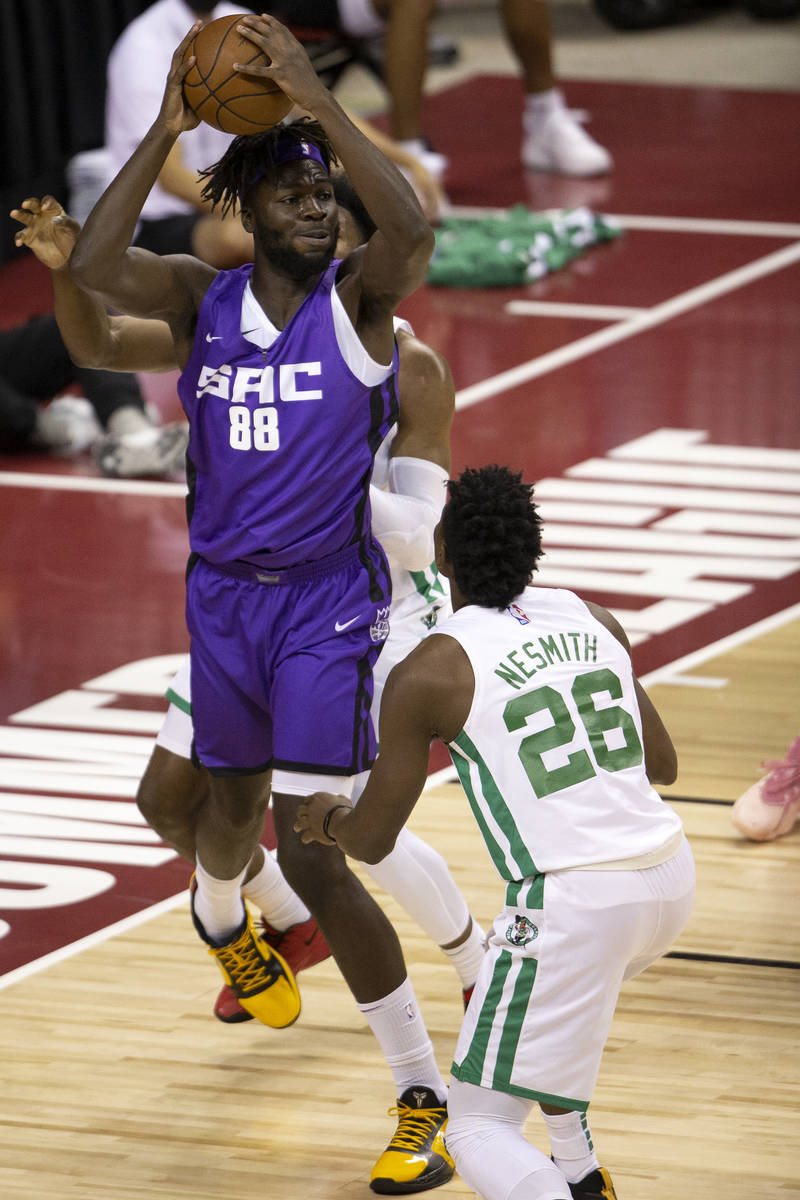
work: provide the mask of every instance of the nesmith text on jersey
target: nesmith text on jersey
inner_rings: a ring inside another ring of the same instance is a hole
[[[505,660],[495,668],[495,673],[512,687],[518,689],[539,672],[555,662],[597,662],[597,636],[577,632],[562,632],[536,639],[541,649],[537,649],[535,641],[526,641],[517,649],[509,651]],[[521,658],[526,655],[529,665]]]

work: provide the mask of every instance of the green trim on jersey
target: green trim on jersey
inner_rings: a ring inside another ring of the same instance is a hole
[[[540,873],[520,835],[513,817],[487,765],[467,734],[462,730],[448,746],[456,769],[488,848],[496,869],[502,878],[513,881],[537,877]],[[506,836],[509,844],[509,854],[516,869],[512,875],[507,854],[502,851],[493,836],[489,832],[469,778],[469,762],[478,768],[482,796],[495,821]],[[460,760],[452,754],[454,746],[465,756]]]
[[[516,881],[508,884],[506,891],[506,906],[516,909],[523,908],[540,912],[544,907],[544,899],[543,895],[545,874],[538,874],[531,880]],[[522,902],[519,898],[522,890],[526,885],[530,885],[527,895]]]
[[[500,1002],[507,976],[512,966],[513,960],[511,953],[503,950],[500,954],[494,968],[491,982],[487,991],[467,1053],[459,1064],[453,1063],[452,1071],[456,1077],[480,1086],[489,1042],[492,1032],[496,1011]],[[458,1072],[465,1071],[463,1076]]]
[[[175,692],[172,688],[168,688],[165,695],[169,702],[174,705],[188,715],[192,715],[191,703]]]
[[[452,1062],[451,1076],[461,1081],[579,1112],[585,1112],[590,1101],[522,1087],[509,1081],[536,975],[537,959],[525,959],[521,962],[519,974],[502,1031],[495,1069],[491,1081],[484,1079],[486,1056],[495,1026],[497,1011],[508,976],[514,962],[514,956],[509,951],[500,951],[468,1050],[460,1062]]]
[[[499,1044],[492,1087],[504,1091],[509,1086],[517,1049],[524,1025],[538,966],[538,960],[534,958],[523,958],[504,1022]]]
[[[505,861],[503,853],[493,836],[485,820],[474,793],[469,770],[469,761],[461,756],[455,749],[452,743],[448,748],[455,767],[480,831],[496,869],[504,877],[501,864]]]
[[[427,603],[434,604],[446,598],[446,594],[437,568],[433,562],[430,566],[421,571],[412,571],[408,572],[415,585],[417,591]]]

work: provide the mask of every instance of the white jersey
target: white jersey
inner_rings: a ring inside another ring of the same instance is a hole
[[[635,859],[657,852],[681,836],[681,819],[657,794],[646,776],[641,723],[630,658],[620,643],[573,592],[530,586],[504,612],[471,605],[460,609],[436,630],[458,640],[472,664],[476,684],[473,702],[463,729],[448,747],[495,866],[502,879],[516,881],[555,871]]]

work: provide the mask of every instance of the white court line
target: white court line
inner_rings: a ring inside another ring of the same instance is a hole
[[[721,654],[729,651],[761,635],[772,631],[793,620],[800,618],[800,602],[784,610],[740,630],[651,672],[641,678],[640,682],[646,687],[659,683]]]
[[[659,681],[660,685],[668,685],[692,687],[700,689],[717,690],[727,687],[729,680],[723,677],[674,675],[661,677]]]
[[[145,923],[188,902],[189,891],[185,890],[88,936],[9,972],[0,978],[0,990],[25,979],[129,930]],[[661,682],[675,683],[675,675],[800,617],[800,603],[742,629],[642,677],[640,682],[646,687]],[[456,769],[451,766],[431,774],[424,785],[423,793],[453,778]]]
[[[620,320],[636,316],[648,310],[641,307],[629,307],[588,304],[517,300],[511,300],[504,306],[504,310],[512,315],[528,316],[529,315],[565,317],[569,316],[586,319],[611,320]]]
[[[184,902],[188,902],[189,893],[187,889],[83,938],[9,972],[0,978],[0,991],[12,984],[23,980],[89,949],[178,907]]]
[[[709,219],[608,214],[610,220],[618,222],[623,228],[655,231],[726,235],[731,236],[757,236],[781,238],[800,238],[800,224],[746,220]]]
[[[185,483],[176,483],[135,480],[124,480],[107,478],[15,472],[0,472],[0,486],[111,493],[151,496],[173,496],[185,498],[187,490]]]
[[[781,249],[660,303],[632,318],[595,332],[557,349],[459,391],[456,396],[456,409],[462,410],[499,393],[513,388],[665,322],[688,311],[800,260],[800,242]]]
[[[688,218],[646,215],[627,215],[602,212],[603,217],[618,224],[623,228],[658,231],[739,236],[757,236],[781,238],[800,238],[800,224],[762,221],[702,218]],[[509,209],[503,208],[452,205],[445,214],[457,217],[472,218],[508,215]],[[551,209],[544,213],[561,214],[564,209]]]

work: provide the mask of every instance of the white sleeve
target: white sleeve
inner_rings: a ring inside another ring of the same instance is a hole
[[[399,457],[391,460],[389,467],[389,492],[370,487],[373,532],[387,553],[405,570],[414,571],[424,570],[434,559],[433,531],[439,519],[446,497],[446,483],[449,475],[443,468],[427,460],[409,457]]]

